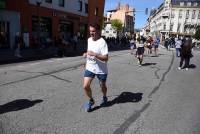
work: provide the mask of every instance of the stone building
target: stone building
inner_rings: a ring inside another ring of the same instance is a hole
[[[118,5],[116,9],[110,10],[107,11],[107,16],[106,14],[107,19],[105,23],[109,25],[107,26],[110,27],[106,29],[111,29],[109,32],[108,30],[106,31],[105,29],[105,33],[108,32],[106,33],[110,32],[114,32],[114,36],[116,33],[112,28],[110,28],[111,20],[117,19],[121,21],[123,26],[123,31],[121,32],[125,34],[127,33],[129,34],[134,32],[134,25],[135,23],[134,10],[135,12],[134,8],[130,7],[128,4],[124,5],[121,5],[119,2]]]
[[[163,38],[169,37],[169,35],[172,36],[178,36],[178,35],[182,36],[186,35],[190,36],[195,34],[195,31],[198,26],[200,26],[200,1],[198,0],[166,0],[155,10],[154,10],[148,19],[148,21],[144,28],[145,30],[150,32],[147,34],[154,35],[159,35]]]

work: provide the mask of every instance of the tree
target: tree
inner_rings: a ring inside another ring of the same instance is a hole
[[[123,25],[121,21],[117,19],[115,19],[111,21],[111,24],[112,28],[116,30],[117,31],[123,30],[122,29],[122,25]]]
[[[106,25],[104,21],[102,21],[102,23],[101,28],[104,29]]]
[[[200,27],[198,27],[194,36],[195,39],[200,40]]]

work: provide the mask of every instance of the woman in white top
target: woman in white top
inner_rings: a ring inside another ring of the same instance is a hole
[[[182,42],[179,36],[178,39],[175,39],[176,52],[176,56],[179,57],[180,57],[180,54]]]
[[[134,38],[133,37],[130,41],[130,48],[132,56],[134,52],[134,49],[136,49],[136,42]]]

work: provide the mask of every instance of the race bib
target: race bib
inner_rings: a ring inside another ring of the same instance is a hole
[[[87,57],[87,59],[88,63],[92,64],[96,64],[96,60],[95,57]]]

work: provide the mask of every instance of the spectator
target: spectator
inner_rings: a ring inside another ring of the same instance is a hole
[[[21,48],[23,44],[23,39],[21,33],[17,32],[15,38],[15,44],[16,48],[14,53],[14,57],[15,56],[19,58],[23,57],[21,55]]]

